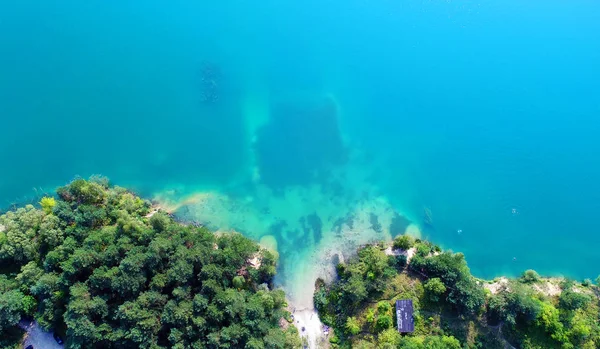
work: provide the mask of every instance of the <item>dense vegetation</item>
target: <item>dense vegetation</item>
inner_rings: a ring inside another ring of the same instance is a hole
[[[459,253],[443,252],[435,245],[406,236],[401,236],[395,239],[391,252],[384,244],[366,246],[358,251],[358,255],[347,263],[338,265],[338,280],[328,285],[318,282],[314,297],[315,305],[323,322],[333,327],[335,335],[330,339],[333,348],[405,348],[416,349],[503,348],[508,343],[517,348],[532,349],[563,348],[600,348],[600,338],[598,290],[589,280],[581,284],[562,279],[543,279],[533,271],[526,271],[520,279],[502,279],[491,282],[476,279],[471,275],[463,255]],[[415,332],[401,335],[397,330],[394,304],[396,299],[413,299]],[[547,292],[554,287],[559,292]],[[413,256],[407,264],[407,255]]]
[[[150,204],[121,188],[110,187],[104,179],[78,180],[58,190],[58,199],[44,197],[39,210],[30,205],[0,216],[0,347],[14,347],[22,334],[17,325],[22,318],[33,317],[45,328],[55,330],[66,336],[66,348],[290,348],[301,346],[294,325],[283,329],[279,325],[282,318],[289,319],[283,291],[269,289],[275,270],[275,256],[239,234],[216,236],[205,229],[179,224],[161,212],[150,215]]]

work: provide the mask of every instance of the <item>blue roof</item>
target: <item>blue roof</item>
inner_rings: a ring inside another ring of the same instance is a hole
[[[412,300],[408,299],[409,300],[397,300],[396,303],[397,328],[399,332],[414,332],[413,304]]]

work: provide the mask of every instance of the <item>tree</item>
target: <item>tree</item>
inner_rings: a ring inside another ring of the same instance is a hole
[[[395,266],[396,270],[401,271],[406,267],[407,263],[407,256],[403,254],[398,255],[394,256],[389,256],[389,264]]]
[[[28,205],[24,208],[20,208],[13,212],[11,211],[0,217],[0,225],[4,225],[3,237],[0,246],[0,259],[4,259],[6,262],[21,265],[37,258],[39,250],[39,243],[36,235],[42,219],[43,213],[35,209],[32,205]]]
[[[559,301],[560,308],[572,311],[586,307],[591,301],[591,299],[588,295],[580,293],[575,292],[570,289],[564,291],[560,294]]]
[[[244,287],[245,281],[244,277],[242,276],[237,276],[233,278],[232,283],[235,288],[240,289]]]
[[[360,325],[356,318],[354,317],[348,317],[346,321],[346,323],[345,327],[346,331],[352,335],[357,335],[360,331]]]
[[[379,301],[377,305],[377,311],[379,314],[383,314],[390,313],[392,307],[388,301]]]
[[[414,244],[414,239],[412,236],[408,235],[400,235],[394,239],[393,246],[394,249],[407,250],[411,248]]]
[[[3,333],[16,325],[20,321],[23,308],[24,297],[23,293],[17,290],[12,290],[0,293],[0,333]]]
[[[15,279],[19,284],[22,292],[26,293],[30,293],[30,288],[40,279],[44,272],[41,268],[39,268],[35,262],[32,261],[21,267],[21,272],[17,275]]]
[[[460,343],[457,339],[452,336],[427,336],[423,344],[424,348],[431,349],[461,349]]]
[[[530,269],[531,270],[526,270],[522,275],[520,279],[521,282],[526,283],[534,283],[539,281],[541,279],[540,278],[539,274],[535,271]]]
[[[357,305],[363,301],[367,296],[367,292],[366,285],[363,279],[359,275],[355,275],[350,277],[347,282],[343,286],[343,292],[344,298],[349,306],[353,306]]]
[[[60,245],[64,241],[65,235],[63,231],[60,226],[60,220],[57,216],[53,215],[46,215],[42,220],[39,231],[39,236],[41,240],[41,244],[44,251],[41,252],[49,251]]]
[[[391,327],[393,323],[392,317],[387,314],[377,315],[376,325],[376,329],[380,332]]]
[[[425,291],[428,298],[431,302],[438,302],[445,292],[446,292],[446,288],[440,278],[432,278],[427,281],[424,286]]]
[[[560,322],[559,315],[559,311],[552,305],[548,303],[541,303],[541,310],[539,315],[535,323],[544,331],[550,334],[551,338],[555,340],[560,343],[568,342],[564,329],[564,325]]]
[[[53,210],[56,205],[56,201],[54,197],[43,197],[40,202],[41,207],[45,214],[51,214]]]
[[[378,341],[381,347],[388,345],[391,348],[398,348],[399,345],[401,340],[401,336],[399,332],[394,328],[390,328],[385,330],[378,335]]]

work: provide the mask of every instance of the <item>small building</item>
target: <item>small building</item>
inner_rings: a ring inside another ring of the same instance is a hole
[[[396,306],[397,328],[400,333],[410,333],[414,332],[413,304],[412,300],[408,299],[409,300],[396,300]]]

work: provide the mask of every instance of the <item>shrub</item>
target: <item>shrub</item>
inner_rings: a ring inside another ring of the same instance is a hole
[[[389,302],[385,301],[380,301],[377,305],[377,310],[379,314],[383,314],[388,313],[391,309],[392,308]]]
[[[354,317],[348,317],[345,327],[346,331],[352,335],[355,335],[359,333],[360,331],[360,325],[356,318]]]
[[[48,214],[52,213],[53,209],[56,205],[56,201],[54,197],[43,197],[40,202],[42,209],[46,214]]]
[[[425,257],[428,256],[431,251],[431,248],[427,245],[423,243],[417,245],[417,249],[416,254],[419,256]]]
[[[446,288],[440,278],[432,278],[425,283],[424,288],[426,293],[429,300],[433,302],[438,302],[441,296],[446,292]]]
[[[393,249],[396,249],[407,250],[414,246],[414,238],[409,235],[400,235],[394,239],[393,245]]]
[[[243,276],[237,276],[233,278],[232,282],[233,286],[237,289],[242,289],[245,283],[245,280]]]
[[[393,323],[392,317],[387,314],[383,314],[385,315],[379,315],[377,318],[376,325],[376,329],[380,332],[385,330],[391,327]]]
[[[567,290],[562,292],[559,298],[559,303],[561,308],[569,310],[576,310],[584,307],[588,305],[591,300],[589,296],[585,294],[577,293],[572,290]]]
[[[397,271],[401,271],[406,267],[407,263],[407,256],[402,254],[394,256],[388,256],[388,264],[394,267]]]
[[[521,282],[526,283],[534,283],[539,281],[541,279],[540,278],[539,274],[535,271],[530,269],[530,270],[525,271],[522,275],[520,279]]]

